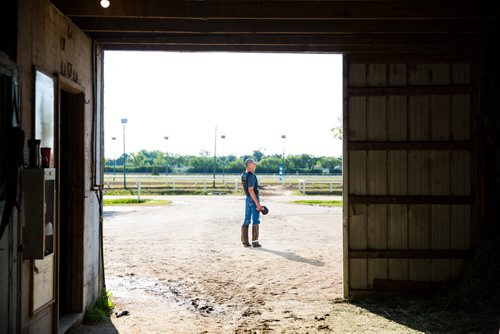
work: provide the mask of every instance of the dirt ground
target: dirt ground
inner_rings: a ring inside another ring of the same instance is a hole
[[[104,233],[106,287],[111,292],[116,311],[127,310],[130,314],[119,318],[112,316],[110,322],[93,325],[81,325],[71,329],[71,333],[330,333],[372,333],[419,332],[356,305],[335,302],[342,294],[342,209],[291,204],[301,196],[266,196],[261,201],[270,208],[270,214],[262,217],[260,241],[263,246],[260,250],[241,246],[240,237],[244,201],[242,196],[166,196],[161,198],[172,200],[172,204],[167,206],[131,207],[105,207]],[[314,199],[333,199],[315,195]]]

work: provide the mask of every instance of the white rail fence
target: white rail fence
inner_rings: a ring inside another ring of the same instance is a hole
[[[203,193],[214,192],[211,188],[214,181],[213,175],[206,174],[184,175],[159,175],[135,174],[127,175],[127,184],[135,182],[135,187],[140,195],[141,188],[153,187],[160,188],[163,186],[168,187],[175,193],[177,189],[190,188],[199,189],[203,188]],[[337,175],[331,176],[325,176],[291,175],[285,178],[286,182],[286,186],[297,189],[304,195],[314,190],[332,193],[337,189],[342,187],[342,177]],[[221,187],[227,191],[233,190],[236,192],[243,189],[239,175],[230,174],[228,175],[222,175],[218,174],[215,178],[216,190],[219,191]],[[107,189],[118,188],[123,184],[123,176],[119,175],[105,174],[105,185]],[[282,185],[281,181],[278,175],[268,175],[264,174],[259,176],[259,181],[261,185]]]
[[[310,190],[318,189],[318,185],[322,185],[325,186],[320,188],[328,188],[330,193],[334,193],[334,188],[338,188],[336,187],[342,188],[342,182],[338,180],[332,179],[327,180],[323,179],[299,179],[298,182],[298,190],[303,193],[302,194],[306,195],[308,185]]]

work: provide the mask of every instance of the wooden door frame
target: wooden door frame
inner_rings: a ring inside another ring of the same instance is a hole
[[[82,132],[76,136],[76,140],[80,139],[82,145],[79,145],[80,150],[72,155],[80,158],[82,168],[85,168],[85,149],[84,145],[85,117],[85,109],[84,88],[78,84],[60,75],[59,74],[57,82],[57,88],[56,133],[56,140],[54,154],[56,170],[57,214],[57,220],[58,222],[56,230],[57,236],[56,247],[57,253],[56,264],[56,308],[54,314],[55,325],[54,329],[56,333],[59,332],[59,318],[61,299],[60,287],[61,265],[61,247],[60,243],[61,231],[60,227],[61,209],[61,170],[62,166],[61,159],[61,128],[62,124],[61,109],[61,97],[63,92],[74,96],[75,100],[81,99],[81,103],[73,111],[80,113],[81,124],[74,126]],[[74,276],[75,280],[71,282],[74,297],[71,302],[72,311],[83,314],[84,310],[83,300],[84,274],[84,203],[85,179],[83,170],[83,176],[79,183],[81,184],[81,202],[75,210],[76,214],[72,215],[75,219],[75,227],[76,231],[79,236],[79,242],[71,243],[76,257],[71,260],[77,271],[77,275]]]

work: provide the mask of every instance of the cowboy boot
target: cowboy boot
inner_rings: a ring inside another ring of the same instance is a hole
[[[242,225],[241,230],[241,240],[244,246],[245,247],[249,247],[251,246],[249,242],[248,234],[249,226],[247,225]]]
[[[252,225],[252,246],[255,248],[261,247],[261,246],[258,241],[259,235],[259,225]]]

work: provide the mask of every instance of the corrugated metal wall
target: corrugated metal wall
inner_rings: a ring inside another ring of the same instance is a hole
[[[473,155],[471,137],[475,99],[475,91],[472,62],[456,59],[417,57],[393,57],[347,56],[345,65],[345,104],[344,108],[345,158],[345,189],[347,199],[344,209],[345,224],[346,294],[372,289],[407,289],[423,287],[423,282],[443,282],[459,276],[471,252],[476,233],[473,228]]]

